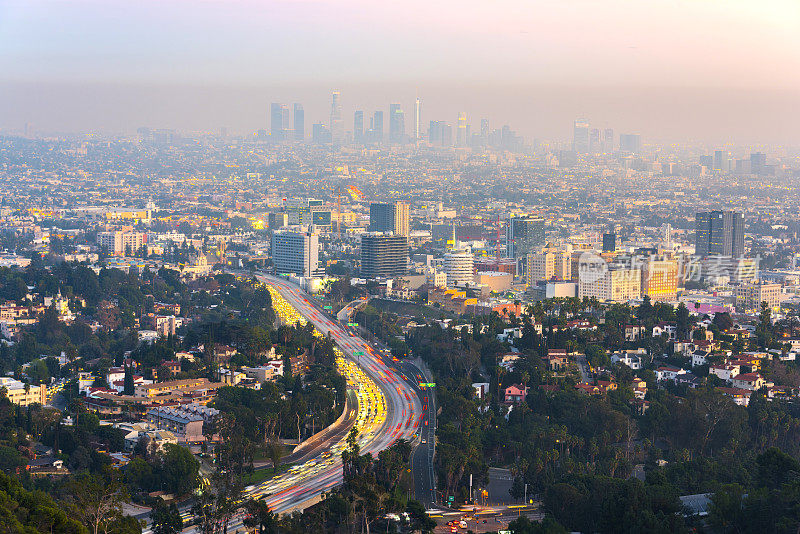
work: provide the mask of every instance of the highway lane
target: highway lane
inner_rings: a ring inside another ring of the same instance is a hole
[[[359,430],[358,442],[362,453],[371,452],[374,456],[401,438],[414,442],[422,420],[422,401],[412,385],[416,379],[411,372],[409,377],[410,383],[393,369],[391,360],[362,339],[326,316],[301,288],[280,277],[259,274],[256,279],[266,284],[272,294],[273,306],[285,322],[311,322],[320,335],[330,335],[337,346],[337,368],[347,379],[348,389],[353,391],[357,400],[355,428]],[[323,452],[316,448],[319,452],[288,471],[262,483],[246,488],[244,497],[264,500],[275,513],[287,513],[311,505],[324,494],[342,483],[342,469],[341,454],[346,445],[343,434],[339,434],[340,439]],[[242,524],[243,516],[237,514],[229,524],[229,531]],[[187,510],[182,515],[185,521],[192,519]],[[196,532],[196,527],[190,527],[187,532]]]
[[[362,453],[370,452],[375,455],[399,439],[414,440],[422,419],[422,404],[411,384],[400,377],[383,358],[382,354],[364,340],[328,318],[300,288],[282,278],[269,275],[256,275],[260,281],[273,287],[306,320],[310,322],[324,335],[330,335],[346,359],[356,365],[348,371],[354,375],[353,382],[359,389],[359,419],[362,424],[355,424],[364,430],[359,440]],[[270,481],[253,491],[254,496],[262,496],[275,512],[281,513],[301,508],[304,503],[341,483],[342,475],[340,454],[344,447],[343,441],[331,447],[328,457],[297,470],[302,476],[288,479],[292,485],[276,493],[269,491]],[[371,402],[371,410],[363,410],[361,404]],[[379,390],[382,399],[376,398],[375,389]]]

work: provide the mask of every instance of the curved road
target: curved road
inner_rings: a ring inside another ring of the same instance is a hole
[[[366,412],[364,405],[359,407],[359,417],[369,429],[370,422],[380,425],[360,436],[359,443],[362,454],[369,452],[374,455],[390,446],[399,439],[415,440],[422,417],[422,405],[415,389],[384,361],[379,352],[361,338],[349,332],[324,314],[299,287],[280,277],[258,274],[256,279],[271,286],[308,321],[312,323],[322,334],[331,336],[338,348],[348,360],[355,363],[358,369],[353,371],[360,376],[358,383],[373,383],[379,388],[385,402],[384,419],[375,418],[377,412]],[[342,483],[342,468],[340,454],[345,445],[343,440],[317,458],[310,460],[286,474],[281,480],[271,480],[249,490],[249,494],[257,498],[263,498],[275,513],[286,513],[310,505],[323,493]]]

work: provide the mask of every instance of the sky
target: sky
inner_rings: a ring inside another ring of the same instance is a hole
[[[458,111],[467,111],[476,127],[481,116],[498,126],[505,123],[527,136],[549,139],[568,139],[573,119],[584,115],[594,125],[641,133],[650,139],[800,144],[800,105],[800,0],[481,0],[0,0],[0,129],[20,129],[27,121],[46,131],[131,130],[143,125],[213,131],[223,125],[242,133],[266,127],[269,101],[303,102],[308,121],[326,121],[331,91],[340,89],[347,118],[354,109],[388,108],[390,102],[402,102],[409,116],[415,95],[423,99],[424,119],[455,120]]]

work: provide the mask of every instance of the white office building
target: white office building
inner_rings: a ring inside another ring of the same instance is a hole
[[[319,243],[317,234],[309,232],[288,232],[275,232],[272,237],[271,246],[274,267],[277,274],[291,273],[306,277],[320,276],[319,264]]]
[[[459,284],[474,282],[474,256],[469,252],[453,252],[444,254],[443,265],[443,270],[446,275],[447,284],[453,286]]]

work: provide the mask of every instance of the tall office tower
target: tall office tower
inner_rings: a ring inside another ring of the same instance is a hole
[[[370,220],[369,231],[374,232],[392,232],[396,235],[408,236],[410,231],[409,214],[409,204],[402,202],[394,203],[370,203]]]
[[[603,152],[610,154],[614,152],[614,129],[608,128],[603,131]]]
[[[547,281],[555,279],[560,280],[566,280],[570,278],[571,272],[571,256],[568,252],[551,247],[545,247],[541,252],[529,253],[526,260],[526,281],[529,285],[533,285],[537,282],[542,281]]]
[[[302,104],[296,103],[293,106],[294,135],[294,139],[298,141],[303,141],[305,138],[305,132],[304,109]]]
[[[457,122],[457,126],[456,145],[459,147],[465,147],[467,143],[467,117],[465,112],[459,112]]]
[[[428,142],[432,145],[441,145],[442,139],[442,125],[441,121],[436,121],[432,120],[429,125],[428,136]]]
[[[592,128],[590,131],[590,151],[595,154],[602,152],[601,140],[600,133],[600,129],[596,128]]]
[[[714,165],[714,157],[710,155],[704,155],[699,157],[699,165],[706,168],[707,169],[713,169]]]
[[[389,129],[389,140],[390,144],[401,144],[404,140],[405,135],[404,114],[401,108],[400,104],[394,103],[396,104],[390,104]]]
[[[766,155],[760,152],[750,153],[750,170],[751,174],[757,175],[761,175],[765,174],[766,168]]]
[[[407,269],[408,249],[407,237],[403,236],[391,235],[377,233],[361,235],[361,276],[367,278],[376,278],[381,277],[388,278],[405,274]]]
[[[742,214],[737,212],[716,210],[708,212],[701,212],[696,214],[696,254],[703,256],[716,255],[738,257],[744,255],[744,223]]]
[[[353,139],[356,144],[363,144],[364,140],[364,113],[360,110],[356,110],[354,114]]]
[[[414,138],[416,142],[422,139],[421,122],[421,102],[420,98],[416,98],[415,102],[414,115]]]
[[[714,154],[714,169],[719,170],[729,170],[727,169],[729,154],[727,151],[720,150],[716,150]]]
[[[588,153],[590,148],[589,134],[589,122],[585,119],[578,119],[574,122],[573,135],[573,150],[577,153]]]
[[[453,137],[452,126],[447,123],[442,123],[441,128],[442,135],[441,142],[441,146],[446,147],[453,147]]]
[[[394,204],[388,203],[377,203],[375,202],[370,204],[370,215],[369,232],[394,232],[394,215],[395,211]]]
[[[281,142],[285,140],[286,129],[288,128],[288,116],[289,112],[288,108],[285,104],[275,103],[271,103],[271,121],[270,128],[271,138],[273,142]]]
[[[641,152],[641,136],[638,134],[620,134],[620,151],[635,154]]]
[[[509,220],[509,224],[507,230],[507,242],[508,256],[517,259],[525,258],[530,253],[544,246],[545,238],[544,219],[528,215],[529,216],[514,217]]]
[[[678,260],[670,259],[659,259],[654,256],[650,256],[643,261],[641,286],[642,294],[650,297],[652,301],[669,302],[675,302],[677,295],[678,267]]]
[[[327,126],[322,123],[316,123],[312,125],[312,142],[315,144],[327,144],[331,143],[331,133]]]
[[[616,249],[616,234],[612,232],[610,233],[604,233],[602,239],[603,243],[602,244],[602,249],[604,253],[609,252],[614,252]]]
[[[672,249],[672,227],[670,223],[665,223],[661,225],[662,236],[662,240],[663,248],[668,249]]]
[[[443,270],[447,276],[447,284],[453,286],[462,283],[474,283],[474,256],[469,252],[452,252],[450,253],[445,253],[443,259]]]
[[[375,111],[373,116],[372,125],[372,141],[378,143],[383,142],[384,130],[384,116],[383,111]]]
[[[402,202],[396,202],[394,205],[394,232],[396,235],[400,235],[408,237],[410,234],[410,209],[409,204]]]
[[[271,244],[272,257],[276,273],[292,273],[307,277],[320,275],[319,264],[319,243],[317,234],[308,232],[287,232],[275,232],[272,237]]]
[[[334,91],[332,94],[332,98],[330,118],[330,125],[331,141],[335,144],[341,144],[344,137],[344,133],[340,95],[339,91]]]

